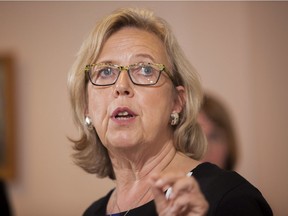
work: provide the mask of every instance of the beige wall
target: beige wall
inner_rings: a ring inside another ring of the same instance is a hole
[[[288,59],[288,2],[282,2],[141,2],[106,2],[0,2],[0,53],[13,53],[16,61],[17,109],[18,178],[8,184],[10,197],[17,216],[66,216],[78,216],[94,200],[106,193],[114,185],[108,179],[101,180],[85,173],[72,163],[71,154],[71,145],[65,136],[78,136],[72,122],[66,88],[66,80],[67,72],[82,41],[98,18],[121,6],[133,5],[149,7],[170,22],[187,55],[200,73],[204,87],[220,96],[230,108],[234,118],[241,144],[240,149],[241,158],[237,170],[260,189],[272,206],[276,215],[287,215],[288,181],[287,165],[288,143],[287,103]]]

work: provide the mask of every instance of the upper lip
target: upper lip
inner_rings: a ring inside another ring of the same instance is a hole
[[[136,115],[132,110],[127,107],[119,107],[115,109],[112,113],[111,117],[115,118],[115,117],[121,113],[122,113],[126,114],[125,113],[132,116],[136,116]]]

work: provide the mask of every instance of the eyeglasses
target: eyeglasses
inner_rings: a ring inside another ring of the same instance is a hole
[[[127,71],[129,77],[133,84],[143,86],[148,86],[155,85],[159,80],[162,73],[164,70],[171,80],[171,75],[166,72],[164,64],[150,63],[138,63],[127,66],[121,66],[108,63],[100,63],[96,64],[92,64],[85,67],[85,71],[91,83],[96,86],[107,86],[115,84],[117,81],[122,70]]]

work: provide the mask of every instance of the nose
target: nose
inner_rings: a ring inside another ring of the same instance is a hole
[[[114,86],[114,92],[113,92],[115,97],[117,97],[121,95],[125,96],[129,96],[130,97],[134,95],[132,86],[133,84],[130,79],[128,74],[127,70],[122,70],[119,75],[118,79]]]

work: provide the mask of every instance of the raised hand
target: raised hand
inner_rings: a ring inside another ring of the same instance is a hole
[[[205,215],[208,209],[208,203],[203,195],[197,182],[193,176],[188,176],[184,173],[168,173],[160,175],[155,174],[150,178],[151,185],[151,189],[153,193],[157,211],[159,216],[201,216]],[[171,193],[167,195],[164,193],[168,188]]]

